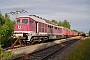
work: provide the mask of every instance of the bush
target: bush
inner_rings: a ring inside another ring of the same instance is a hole
[[[0,59],[8,58],[9,57],[14,55],[14,53],[12,53],[9,51],[5,51],[1,48],[1,44],[0,47]]]
[[[84,40],[80,40],[78,44],[76,45],[75,49],[68,54],[66,58],[66,60],[90,60],[90,38],[88,38]]]
[[[0,14],[0,20],[1,18],[0,22],[2,22],[2,25],[1,23],[0,26],[0,41],[1,43],[0,44],[4,44],[5,41],[9,39],[8,38],[12,35],[14,22],[10,20],[9,16],[6,14],[4,15],[6,16],[2,16],[1,12]],[[3,21],[5,22],[3,24],[2,20]],[[2,17],[3,17],[3,18],[2,19]]]

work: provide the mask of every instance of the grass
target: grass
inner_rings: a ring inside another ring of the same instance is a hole
[[[75,49],[74,49],[66,56],[65,60],[90,60],[90,37],[84,40],[80,40],[76,46]]]
[[[12,53],[9,51],[5,51],[1,48],[1,44],[0,46],[0,60],[10,57],[14,55],[14,53]]]

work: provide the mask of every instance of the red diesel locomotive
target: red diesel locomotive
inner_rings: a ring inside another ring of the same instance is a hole
[[[21,16],[17,18],[16,19],[16,24],[14,26],[14,34],[13,34],[16,39],[19,35],[20,36],[24,38],[22,39],[31,43],[38,42],[43,42],[50,39],[60,38],[58,39],[63,38],[64,38],[68,36],[69,37],[70,36],[74,36],[78,35],[78,33],[69,29],[59,26],[55,24],[50,21],[35,15],[31,15],[27,16]]]

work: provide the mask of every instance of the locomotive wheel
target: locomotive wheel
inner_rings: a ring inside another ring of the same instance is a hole
[[[29,43],[31,44],[31,45],[35,43],[35,41],[33,41]]]
[[[34,44],[34,39],[33,36],[30,40],[30,44]]]
[[[36,42],[32,41],[31,44],[34,44]]]
[[[45,42],[43,36],[41,39],[42,44],[43,43]]]

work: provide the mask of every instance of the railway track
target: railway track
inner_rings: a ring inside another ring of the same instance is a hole
[[[65,48],[75,42],[79,40],[74,39],[74,40],[67,41],[53,46],[49,47],[45,49],[40,50],[32,53],[21,56],[15,57],[16,58],[11,58],[11,60],[49,60],[47,59],[51,57],[50,56],[54,55],[56,53],[64,48]],[[9,58],[9,60],[10,60],[10,59]]]

